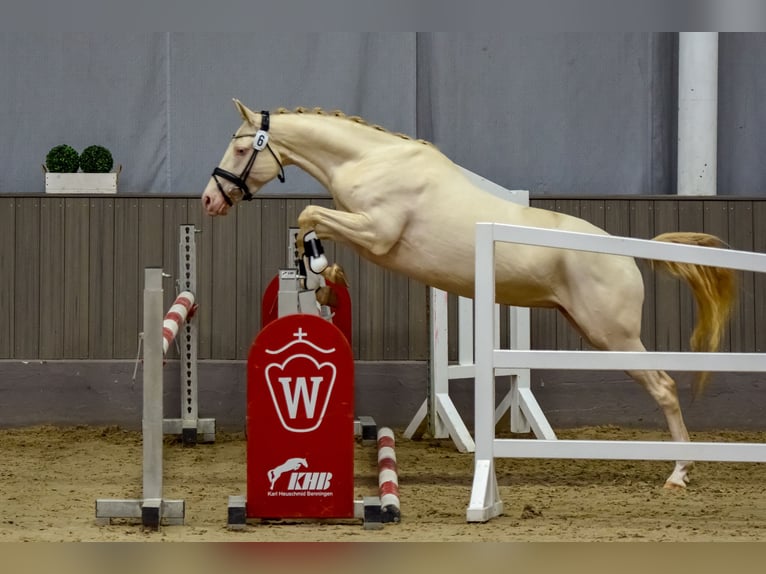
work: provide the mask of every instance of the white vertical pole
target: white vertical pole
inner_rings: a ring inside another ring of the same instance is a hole
[[[163,385],[162,381],[163,371],[163,337],[162,333],[163,309],[162,268],[146,268],[145,273],[144,306],[143,315],[144,350],[143,379],[143,499],[162,499],[163,443]]]
[[[710,32],[681,32],[679,36],[678,154],[677,195],[716,195],[717,161],[717,116],[718,94],[718,33]]]
[[[494,234],[492,224],[479,223],[476,227],[475,292],[475,390],[475,419],[474,423],[475,459],[493,459],[492,444],[494,439],[495,423],[494,415],[495,389],[494,364],[493,366],[495,305]]]
[[[198,339],[197,322],[185,320],[182,327],[183,333],[181,340],[181,359],[180,363],[181,375],[181,407],[182,433],[192,434],[195,442],[198,425],[198,391],[197,358]],[[196,258],[195,225],[180,225],[179,256],[179,292],[189,291],[197,298],[196,277]]]
[[[431,309],[429,315],[430,339],[432,347],[430,351],[429,368],[429,380],[427,401],[428,405],[428,432],[435,438],[444,438],[448,437],[448,432],[438,415],[438,394],[448,394],[449,390],[448,363],[448,292],[433,288],[429,291]]]

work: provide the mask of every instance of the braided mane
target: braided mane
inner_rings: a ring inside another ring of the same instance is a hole
[[[379,131],[390,134],[405,140],[414,141],[427,145],[434,145],[426,140],[413,138],[404,133],[396,132],[392,132],[377,124],[371,124],[359,116],[349,116],[339,110],[334,110],[329,112],[319,107],[310,109],[302,107],[297,107],[292,111],[283,107],[276,109],[276,114],[311,114],[328,116],[332,116],[345,119],[361,125],[366,126]]]

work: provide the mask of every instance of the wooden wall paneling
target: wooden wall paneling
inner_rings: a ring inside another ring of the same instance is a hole
[[[410,332],[409,319],[409,282],[408,278],[400,274],[387,271],[384,275],[384,311],[387,319],[384,323],[383,334],[384,342],[382,359],[387,360],[407,360],[409,356],[409,336]]]
[[[15,272],[0,272],[0,359],[8,359],[14,357],[14,323],[15,301]],[[0,197],[0,269],[7,270],[15,270],[16,248],[15,226],[16,210],[20,199],[9,197]]]
[[[359,343],[359,360],[378,360],[384,356],[384,332],[387,315],[385,304],[384,283],[385,285],[384,269],[360,257],[358,272],[360,289],[359,294],[360,322]]]
[[[650,351],[656,350],[656,274],[648,261],[638,259],[637,263],[642,274],[644,285],[644,301],[642,313],[641,339],[645,347]],[[640,239],[651,239],[655,236],[654,225],[655,218],[654,201],[650,200],[628,200],[629,231],[627,235]]]
[[[756,332],[755,315],[755,273],[751,272],[737,271],[737,300],[734,307],[729,331],[730,337],[730,351],[735,352],[755,352],[756,345],[755,336]],[[754,251],[754,234],[753,201],[727,201],[728,223],[728,244],[732,249],[744,251]]]
[[[680,349],[687,352],[691,350],[690,345],[690,338],[697,320],[697,313],[695,299],[689,286],[682,278],[679,282],[679,306],[678,310],[680,331]],[[697,200],[681,200],[678,204],[678,223],[680,231],[696,231],[700,232],[704,230],[704,202]]]
[[[236,349],[237,359],[246,360],[253,342],[260,330],[261,322],[261,311],[263,272],[260,260],[261,250],[261,226],[263,201],[254,201],[241,207],[238,217],[236,244],[236,311]]]
[[[25,198],[17,200],[14,242],[16,246],[16,253],[14,269],[14,347],[14,357],[20,359],[37,359],[39,355],[40,310],[39,306],[40,286],[40,255],[41,247],[39,239],[40,229],[40,198]]]
[[[139,199],[130,197],[116,197],[114,201],[114,265],[113,269],[114,299],[113,309],[114,325],[113,357],[121,359],[135,358],[138,350],[138,334],[142,331],[141,304],[143,297],[143,270],[139,264]]]
[[[179,255],[180,225],[188,223],[187,210],[187,201],[179,198],[165,197],[162,202],[163,216],[162,231],[162,251],[163,271],[171,276],[163,281],[163,311],[169,310],[178,293],[181,279],[179,275]],[[174,359],[179,358],[178,341],[174,341],[168,349],[167,358]]]
[[[237,316],[236,299],[237,279],[236,242],[239,211],[244,206],[240,205],[237,209],[230,210],[227,216],[214,218],[212,229],[212,270],[213,282],[211,295],[213,311],[211,329],[211,358],[222,360],[234,360],[237,356],[236,317]],[[246,204],[245,207],[253,207]]]
[[[65,318],[64,341],[64,359],[89,359],[89,332],[90,320],[89,316],[90,306],[89,298],[90,280],[90,202],[89,198],[69,197],[65,199],[65,233],[64,237],[66,266],[64,276]]]
[[[534,349],[550,349],[555,350],[560,349],[557,339],[557,323],[559,312],[553,309],[533,308],[530,313],[531,333],[531,347]],[[552,199],[530,199],[531,206],[552,211],[556,211],[556,201]]]
[[[409,352],[408,359],[415,361],[422,361],[429,359],[429,338],[428,299],[429,295],[427,285],[413,279],[410,279],[408,283],[408,313],[409,335]]]
[[[262,270],[261,285],[261,292],[265,291],[268,284],[277,274],[280,268],[285,267],[286,219],[286,199],[268,198],[262,200],[260,230],[260,254],[261,260],[253,262],[260,265]]]
[[[755,338],[755,352],[763,353],[766,352],[766,298],[764,295],[766,292],[766,273],[756,273],[753,279],[753,289],[754,303],[753,322],[756,327]],[[753,229],[753,251],[761,253],[766,253],[766,226],[762,224],[766,219],[766,202],[753,202],[753,221],[761,224],[754,224]]]
[[[113,357],[114,330],[115,325],[114,312],[114,269],[115,265],[114,250],[114,233],[115,227],[114,198],[90,198],[89,239],[89,274],[88,303],[89,327],[88,331],[89,343],[89,357],[93,359],[105,359]]]
[[[660,351],[680,351],[680,318],[679,314],[680,298],[680,284],[679,280],[664,273],[657,273],[655,285],[655,350]],[[678,200],[668,200],[655,203],[654,216],[654,226],[656,234],[674,231],[678,231]]]
[[[197,292],[195,296],[199,304],[195,317],[198,325],[198,359],[210,359],[212,355],[212,320],[215,302],[212,297],[214,279],[212,269],[212,249],[213,227],[214,218],[209,216],[202,210],[199,198],[187,198],[187,223],[194,224],[198,232],[196,237],[197,259]]]
[[[64,199],[60,197],[45,197],[40,200],[40,295],[39,299],[40,313],[40,359],[57,359],[63,356],[64,328],[64,307],[63,282],[65,262],[64,243]]]
[[[139,200],[138,258],[140,290],[141,296],[139,300],[139,323],[141,331],[143,331],[143,293],[146,268],[161,268],[165,274],[170,272],[166,267],[163,259],[164,253],[163,241],[164,237],[164,203],[162,197],[144,197]],[[163,278],[163,291],[172,290],[172,279]]]

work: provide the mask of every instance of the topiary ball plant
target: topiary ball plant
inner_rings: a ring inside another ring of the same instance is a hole
[[[60,173],[72,173],[77,172],[80,164],[80,157],[75,149],[66,144],[61,144],[52,148],[48,153],[46,157],[46,167],[49,172]]]
[[[113,168],[113,158],[111,152],[104,147],[97,145],[91,145],[83,150],[80,156],[80,166],[83,172],[90,173],[107,173]]]

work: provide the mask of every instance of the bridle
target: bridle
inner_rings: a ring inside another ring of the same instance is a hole
[[[232,206],[233,202],[225,192],[218,178],[218,176],[230,182],[243,192],[243,201],[251,201],[253,197],[246,182],[258,154],[262,149],[268,149],[276,161],[280,168],[280,172],[277,176],[280,182],[285,183],[284,168],[269,144],[269,136],[268,132],[270,124],[270,116],[269,111],[262,111],[261,127],[255,134],[234,134],[231,139],[237,139],[247,137],[253,137],[253,151],[245,167],[239,176],[235,174],[218,167],[213,170],[212,176],[227,205]]]

